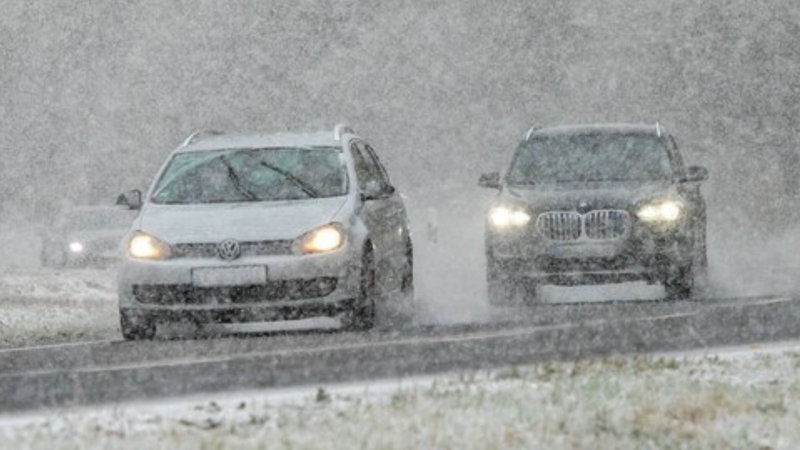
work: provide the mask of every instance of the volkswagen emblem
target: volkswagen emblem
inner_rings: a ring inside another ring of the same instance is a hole
[[[241,255],[241,247],[239,242],[233,239],[228,239],[219,243],[217,247],[217,254],[221,259],[230,261],[239,258]]]
[[[591,208],[589,203],[583,200],[578,203],[577,209],[579,213],[584,214],[590,211]]]

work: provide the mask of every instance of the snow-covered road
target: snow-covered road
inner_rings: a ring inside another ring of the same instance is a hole
[[[677,303],[661,302],[624,305],[605,304],[549,305],[531,317],[515,316],[516,320],[499,320],[478,324],[418,326],[385,329],[366,333],[309,332],[189,341],[104,342],[0,351],[0,410],[7,411],[46,407],[103,403],[177,395],[359,381],[496,368],[547,361],[622,354],[683,350],[800,338],[796,324],[800,315],[800,300],[785,298],[748,298]]]
[[[699,297],[687,302],[662,302],[660,288],[632,285],[572,289],[546,288],[543,293],[544,304],[534,308],[501,310],[489,308],[482,293],[481,263],[466,256],[480,254],[480,228],[435,237],[418,236],[418,304],[423,306],[411,320],[381,323],[376,331],[360,334],[314,330],[253,335],[229,335],[216,339],[122,342],[119,333],[113,270],[43,270],[30,263],[6,268],[0,275],[0,348],[0,390],[0,410],[111,402],[152,397],[269,387],[280,387],[459,371],[610,354],[684,350],[795,338],[800,334],[800,300],[792,294],[797,284],[791,269],[795,263],[790,251],[772,241],[756,246],[714,246],[711,299]],[[470,244],[454,251],[460,242]],[[787,295],[768,295],[777,291]]]

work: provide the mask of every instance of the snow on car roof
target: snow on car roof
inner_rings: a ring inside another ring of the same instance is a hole
[[[231,148],[259,148],[282,147],[341,147],[341,142],[334,139],[333,131],[324,131],[326,132],[304,133],[247,134],[224,134],[206,137],[196,142],[176,150],[178,153],[198,151],[204,151]]]
[[[636,124],[615,123],[613,124],[597,124],[575,125],[567,125],[541,128],[534,131],[532,135],[550,135],[573,134],[607,133],[620,134],[656,134],[657,130],[656,125]]]

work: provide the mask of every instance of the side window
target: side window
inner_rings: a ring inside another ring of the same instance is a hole
[[[372,170],[368,160],[365,156],[359,144],[353,143],[351,146],[351,150],[354,161],[355,170],[358,184],[360,190],[364,192],[370,180],[373,179]]]
[[[390,180],[386,171],[384,167],[381,163],[377,155],[372,147],[365,143],[365,149],[375,167],[376,175],[379,179],[382,187],[387,189],[391,184]]]

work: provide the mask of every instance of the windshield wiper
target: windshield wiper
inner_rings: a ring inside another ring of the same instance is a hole
[[[220,159],[227,169],[228,177],[231,181],[235,189],[243,196],[250,201],[257,201],[258,199],[256,195],[244,187],[236,172],[233,168],[231,164],[226,160],[224,156],[221,156]]]
[[[263,161],[260,161],[260,164],[266,168],[271,170],[280,175],[302,190],[305,194],[312,198],[316,198],[320,197],[319,191],[318,193],[314,188],[304,181],[296,177],[292,174],[278,167]]]

